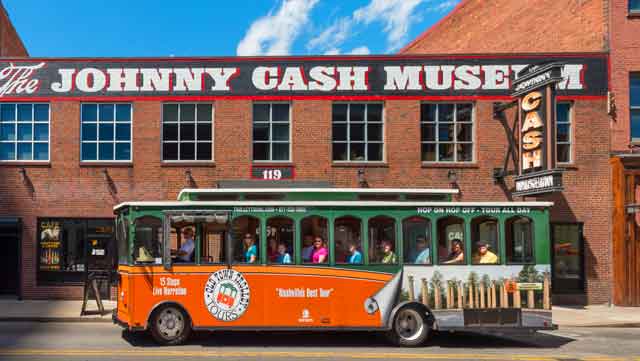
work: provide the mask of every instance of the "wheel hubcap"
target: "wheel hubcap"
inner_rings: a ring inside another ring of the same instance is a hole
[[[167,309],[162,310],[157,320],[157,327],[160,334],[166,339],[173,339],[181,335],[184,330],[184,320],[183,316],[181,312],[174,308],[167,308]]]
[[[410,309],[404,309],[406,310],[401,310],[396,319],[396,331],[398,335],[402,338],[406,340],[413,340],[417,338],[422,334],[424,327],[424,322],[422,317],[417,311]]]

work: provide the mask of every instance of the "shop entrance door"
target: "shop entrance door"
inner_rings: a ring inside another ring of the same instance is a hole
[[[0,295],[19,295],[20,273],[20,257],[21,235],[22,232],[20,219],[16,218],[0,218],[0,276]]]

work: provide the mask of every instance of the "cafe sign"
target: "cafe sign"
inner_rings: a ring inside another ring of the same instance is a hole
[[[540,194],[562,190],[562,171],[556,168],[555,114],[556,110],[556,85],[562,81],[562,64],[555,62],[538,65],[531,65],[517,73],[513,82],[513,96],[518,98],[518,125],[516,134],[519,147],[518,175],[515,179],[515,191],[513,195],[519,196]]]

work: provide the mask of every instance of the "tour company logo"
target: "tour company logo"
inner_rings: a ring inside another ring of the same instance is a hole
[[[303,309],[301,313],[301,316],[298,320],[299,323],[308,323],[313,322],[313,320],[310,315],[310,311],[307,309]]]
[[[204,290],[204,298],[205,304],[209,312],[217,319],[223,321],[234,321],[243,315],[248,307],[250,299],[250,291],[248,283],[242,274],[232,269],[223,269],[211,274],[206,282]]]
[[[34,79],[33,76],[37,70],[42,68],[46,65],[44,62],[34,65],[15,65],[11,63],[0,71],[0,96],[9,95],[32,94],[38,90],[40,86],[40,79]]]

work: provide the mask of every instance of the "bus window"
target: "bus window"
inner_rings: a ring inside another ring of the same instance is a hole
[[[378,217],[371,218],[368,223],[369,235],[369,258],[372,263],[394,264],[398,262],[396,251],[396,243],[395,220],[392,218],[384,216],[376,216]]]
[[[289,264],[293,263],[293,246],[294,224],[292,219],[284,217],[275,217],[267,220],[267,254],[269,263],[278,264]]]
[[[498,250],[498,220],[491,217],[477,217],[472,220],[471,225],[471,239],[473,250],[472,264],[495,264],[499,263]]]
[[[143,216],[135,220],[135,233],[134,246],[132,253],[134,263],[145,263],[162,264],[162,220],[158,218],[150,216]]]
[[[431,264],[431,222],[425,218],[416,216],[408,218],[403,221],[403,239],[404,263],[411,264]]]
[[[241,216],[233,220],[234,257],[234,261],[241,263],[259,263],[259,249],[260,222],[258,218],[247,216]]]
[[[533,246],[533,221],[526,217],[517,216],[508,219],[506,222],[506,255],[508,263],[516,263],[520,264],[525,263],[534,263]]]
[[[169,243],[172,262],[177,263],[195,263],[196,231],[195,217],[187,215],[176,215],[170,217],[170,241]]]
[[[349,216],[345,216],[336,219],[334,222],[334,233],[335,255],[336,263],[363,264],[361,233],[361,220],[357,218]]]
[[[201,242],[200,263],[226,263],[226,254],[225,249],[227,230],[226,224],[222,223],[213,216],[208,216],[204,223],[201,225],[202,233]],[[207,218],[213,218],[210,220]]]
[[[129,226],[128,219],[127,215],[121,214],[116,218],[116,238],[117,242],[118,264],[128,264],[129,234]]]
[[[312,263],[313,259],[312,259],[314,251],[314,241],[316,237],[320,237],[325,243],[328,238],[328,221],[326,218],[318,216],[310,216],[301,220],[301,229],[302,241],[301,258],[303,263]]]
[[[452,216],[442,218],[437,221],[438,243],[438,258],[440,264],[465,264],[464,243],[464,220],[460,218]]]

